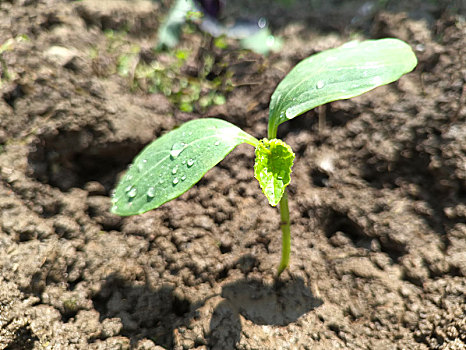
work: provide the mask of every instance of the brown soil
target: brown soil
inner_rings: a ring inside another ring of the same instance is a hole
[[[181,42],[198,56],[209,49],[217,60],[229,60],[236,88],[227,95],[226,104],[198,113],[182,113],[163,95],[130,89],[128,81],[114,72],[118,53],[110,50],[107,30],[125,31],[128,41],[139,44],[148,61],[161,58],[150,51],[165,6],[145,1],[102,1],[0,0],[0,44],[25,33],[29,38],[2,54],[0,98],[0,349],[438,349],[466,349],[466,60],[466,25],[462,1],[416,2],[387,2],[386,9],[360,7],[366,2],[354,1],[337,8],[333,1],[314,9],[305,0],[280,10],[269,4],[267,14],[286,43],[281,52],[265,58],[249,53],[240,55],[232,42],[227,52],[203,45],[209,40],[197,31]],[[292,259],[290,268],[278,281],[273,277],[280,257],[279,217],[276,209],[269,206],[252,174],[253,149],[245,145],[237,148],[190,191],[156,210],[136,217],[122,218],[109,214],[109,194],[121,172],[144,145],[182,122],[202,116],[214,116],[231,121],[259,138],[265,136],[268,101],[277,83],[296,62],[314,52],[344,43],[356,29],[369,38],[397,37],[411,44],[420,60],[416,70],[394,83],[348,101],[335,102],[326,106],[327,129],[318,132],[316,110],[283,125],[278,132],[297,154],[290,191],[292,223]],[[199,72],[201,64],[194,59],[189,70]]]

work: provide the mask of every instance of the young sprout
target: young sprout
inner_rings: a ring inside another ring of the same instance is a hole
[[[286,189],[291,180],[291,170],[295,156],[289,145],[277,138],[277,129],[280,124],[328,102],[355,97],[375,88],[392,82],[414,69],[417,63],[416,57],[410,47],[402,41],[391,38],[358,42],[350,42],[340,47],[324,51],[306,58],[294,67],[280,83],[272,95],[269,111],[268,138],[259,140],[229,122],[214,118],[197,119],[186,123],[157,139],[150,144],[136,157],[116,188],[112,200],[112,212],[122,216],[141,214],[157,207],[179,196],[188,190],[201,179],[204,174],[218,163],[239,144],[246,143],[255,147],[255,155],[254,176],[258,181],[263,192],[272,206],[279,204],[281,220],[282,242],[282,255],[278,270],[278,276],[289,266],[291,239],[288,200]]]

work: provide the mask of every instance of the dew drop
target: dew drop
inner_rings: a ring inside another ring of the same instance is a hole
[[[323,81],[319,80],[316,84],[316,88],[319,89],[323,88],[325,84],[324,83]]]
[[[178,143],[174,143],[172,147],[170,152],[170,156],[172,159],[176,159],[186,147],[187,146],[185,143],[181,142],[176,142]]]
[[[132,180],[133,176],[133,174],[132,176],[131,174],[127,176],[127,180]]]
[[[184,175],[181,177],[181,181],[187,180],[186,179],[186,175]]]
[[[218,146],[220,143],[220,141],[217,141],[213,144],[216,146]]]
[[[179,180],[179,179],[175,177],[173,180],[173,183],[174,185],[178,184]]]
[[[163,178],[162,180],[161,178],[159,181],[159,184],[163,184],[164,182]]]
[[[137,192],[137,188],[135,187],[133,187],[127,194],[129,198],[134,198],[136,196]]]
[[[128,192],[132,190],[133,186],[132,185],[128,185],[125,189],[125,192]]]
[[[259,18],[257,25],[258,23],[258,27],[262,29],[263,28],[267,25],[267,21],[264,17],[260,17],[262,18]]]
[[[178,169],[178,166],[175,166],[172,170],[172,174],[176,174]]]
[[[186,164],[186,160],[183,160],[182,163],[183,165]]]
[[[189,167],[193,166],[193,165],[195,161],[193,159],[189,159],[187,162],[187,166]]]
[[[147,193],[146,193],[148,197],[153,198],[155,195],[155,189],[154,187],[150,187],[147,191]]]
[[[111,211],[115,211],[119,208],[118,207],[117,205],[113,205],[111,209]]]

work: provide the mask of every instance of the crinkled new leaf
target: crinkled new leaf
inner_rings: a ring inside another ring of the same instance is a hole
[[[286,187],[290,182],[291,169],[295,156],[291,149],[291,147],[281,140],[277,139],[268,140],[266,139],[262,139],[256,148],[255,152],[256,156],[254,168],[254,173],[255,177],[259,182],[263,192],[272,206],[276,206],[282,197]]]

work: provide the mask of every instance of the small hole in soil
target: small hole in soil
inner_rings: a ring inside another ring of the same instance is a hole
[[[3,98],[5,102],[13,108],[15,108],[15,101],[19,98],[23,97],[25,94],[24,90],[21,85],[16,85],[14,88],[7,92],[3,94]]]
[[[342,232],[352,239],[353,242],[355,243],[365,236],[363,229],[346,215],[332,210],[328,217],[327,226],[325,230],[327,237],[331,237],[333,235],[338,232]]]
[[[312,181],[313,184],[318,187],[326,187],[328,186],[329,178],[328,174],[327,174],[324,172],[317,169],[313,169],[310,174]]]
[[[14,340],[8,344],[5,350],[31,350],[35,348],[35,344],[38,339],[32,332],[28,327],[22,327],[17,330],[14,335]]]
[[[228,277],[228,275],[229,269],[226,267],[220,271],[217,275],[216,281],[220,281]]]
[[[40,24],[42,28],[46,30],[50,30],[62,24],[64,24],[63,23],[56,13],[52,12],[46,15],[46,17],[42,23]]]
[[[83,129],[79,131],[63,131],[53,135],[42,135],[33,146],[28,158],[32,176],[42,182],[66,191],[74,187],[83,188],[85,184],[91,181],[98,181],[104,188],[107,195],[116,182],[117,176],[143,147],[143,145],[131,142],[109,143],[99,143],[96,131]]]
[[[31,230],[26,230],[28,231],[21,232],[19,235],[19,242],[24,242],[29,241],[35,239],[37,235],[35,232]]]
[[[364,233],[364,229],[351,219],[345,214],[336,211],[331,208],[326,220],[327,223],[325,229],[326,235],[330,240],[333,245],[340,246],[345,242],[342,238],[346,237],[350,239],[352,243],[355,247],[371,250],[372,248],[373,239]],[[393,242],[385,237],[381,237],[377,243],[380,244],[380,250],[385,253],[391,258],[393,262],[398,263],[399,259],[406,253],[406,247],[402,246],[398,243]]]
[[[188,312],[189,312],[190,308],[190,303],[187,299],[181,298],[175,295],[173,299],[172,306],[172,312],[178,316],[182,316]]]
[[[231,242],[222,242],[219,247],[221,253],[224,254],[228,253],[232,251],[232,246]]]

